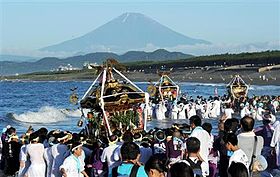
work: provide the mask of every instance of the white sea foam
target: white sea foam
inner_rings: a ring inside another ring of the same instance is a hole
[[[215,87],[226,86],[226,84],[222,83],[206,83],[192,82],[180,82],[179,85],[185,86],[189,86],[187,85],[192,86],[210,86]]]
[[[68,117],[81,117],[82,115],[82,114],[81,110],[77,109],[72,110],[71,108],[71,110],[67,109],[61,109],[60,111]],[[83,111],[85,115],[90,111],[86,109],[83,110],[85,111]]]
[[[265,85],[261,86],[255,85],[250,85],[249,90],[271,90],[269,91],[274,90],[280,90],[280,86],[270,85]]]
[[[29,111],[18,115],[19,114],[13,114],[13,118],[19,121],[33,123],[50,123],[62,121],[66,119],[67,115],[62,111],[59,109],[49,106],[44,106],[39,109],[38,112],[33,112]]]

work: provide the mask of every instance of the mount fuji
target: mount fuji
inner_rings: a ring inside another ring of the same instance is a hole
[[[158,48],[173,47],[180,45],[210,44],[210,42],[205,40],[192,38],[179,33],[142,14],[138,13],[125,13],[114,19],[92,31],[80,37],[65,41],[61,43],[45,47],[39,50],[45,51],[56,52],[69,52],[78,53],[101,52],[101,51],[122,53],[126,52],[130,50],[142,50],[149,46],[153,46]]]

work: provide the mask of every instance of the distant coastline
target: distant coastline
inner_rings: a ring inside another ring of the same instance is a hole
[[[280,85],[280,79],[279,70],[272,70],[264,72],[259,72],[255,70],[251,69],[224,70],[219,70],[215,69],[211,70],[203,70],[203,68],[193,68],[191,69],[173,71],[169,74],[170,78],[177,82],[186,82],[209,83],[223,83],[225,84],[229,83],[233,76],[237,74],[241,75],[245,82],[250,85]],[[60,81],[93,81],[97,76],[94,71],[88,70],[80,70],[76,71],[52,72],[39,72],[35,73],[25,74],[14,76],[4,76],[0,77],[1,81]],[[136,71],[131,71],[129,72],[123,72],[124,75],[130,79],[135,82],[150,82],[148,81],[157,82],[160,76],[156,73],[147,73]]]

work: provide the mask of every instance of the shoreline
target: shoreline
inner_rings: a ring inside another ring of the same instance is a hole
[[[258,85],[263,86],[265,85],[280,86],[280,79],[279,70],[273,70],[266,72],[261,73],[251,70],[242,70],[234,71],[222,70],[224,71],[216,70],[210,70],[206,71],[201,69],[189,69],[187,70],[175,71],[170,73],[169,76],[174,82],[182,83],[195,83],[218,84],[228,84],[231,80],[234,75],[239,74],[248,85]],[[21,81],[25,82],[32,81],[63,81],[93,81],[98,76],[89,71],[81,71],[77,72],[55,73],[47,72],[43,73],[39,73],[24,74],[16,76],[4,76],[0,77],[0,82],[7,81]],[[155,83],[159,80],[160,76],[156,73],[147,73],[136,71],[134,72],[122,72],[127,78],[134,82],[147,82],[151,81]],[[114,78],[119,79],[119,77],[117,76]]]

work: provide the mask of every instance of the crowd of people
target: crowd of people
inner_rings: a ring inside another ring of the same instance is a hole
[[[112,134],[108,133],[105,126],[98,127],[98,134],[89,127],[85,130],[77,133],[68,131],[56,130],[49,131],[43,127],[37,130],[30,127],[25,134],[19,137],[14,127],[8,126],[3,129],[1,139],[1,161],[0,168],[6,176],[35,177],[95,177],[99,176],[110,177],[204,177],[219,177],[280,176],[280,125],[276,118],[276,114],[279,110],[279,97],[262,96],[244,100],[234,104],[225,97],[214,97],[207,100],[201,97],[187,99],[183,97],[178,104],[191,106],[194,111],[190,114],[187,108],[182,119],[186,119],[188,123],[179,124],[175,123],[170,128],[154,128],[148,131],[130,129],[126,127],[120,128],[116,126],[111,127]],[[205,122],[201,105],[209,103],[216,111],[215,115],[219,117],[218,134],[213,135],[211,123]],[[236,118],[227,112],[229,108],[233,109],[241,115],[241,119]],[[172,113],[163,112],[161,116],[165,118],[170,114],[173,119]],[[255,126],[256,121],[262,121],[263,125],[259,127]],[[249,108],[250,112],[242,113],[245,107]],[[87,116],[94,122],[90,111]],[[257,113],[261,107],[262,110],[254,115],[254,109]]]
[[[198,115],[203,119],[214,118],[218,118],[222,115],[226,115],[227,118],[231,118],[234,113],[238,112],[240,117],[244,117],[245,115],[249,115],[254,118],[261,121],[264,109],[268,109],[273,112],[273,116],[278,111],[279,107],[280,96],[270,96],[266,95],[262,96],[254,96],[251,98],[246,97],[240,98],[237,102],[227,95],[219,96],[210,96],[206,98],[202,96],[192,97],[193,96],[188,97],[184,95],[176,102],[160,101],[156,103],[151,102],[149,103],[148,114],[150,118],[156,119],[160,120],[168,118],[175,119],[188,119],[194,115]]]

